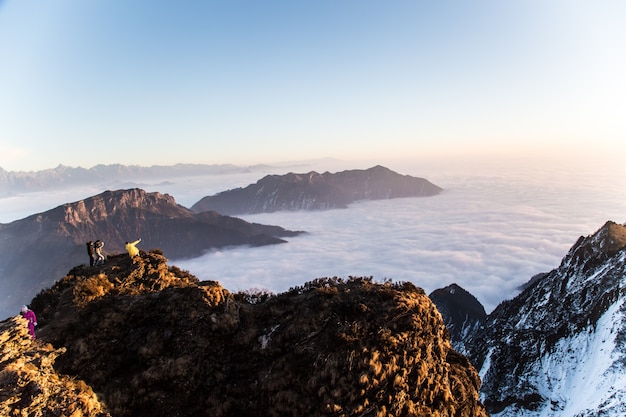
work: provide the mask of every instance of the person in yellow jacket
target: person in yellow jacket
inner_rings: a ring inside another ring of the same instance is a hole
[[[135,246],[142,240],[140,239],[137,240],[133,242],[126,242],[125,247],[130,257],[132,258],[138,255],[139,253],[139,249]]]

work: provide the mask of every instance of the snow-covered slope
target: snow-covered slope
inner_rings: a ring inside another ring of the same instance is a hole
[[[623,366],[623,347],[618,346],[618,330],[624,326],[624,299],[617,303],[613,304],[594,326],[589,326],[575,336],[562,339],[556,345],[553,351],[541,356],[534,382],[549,399],[551,405],[538,414],[544,416],[558,415],[577,416],[597,416],[609,412],[621,416],[626,415],[626,379]]]
[[[540,417],[626,416],[626,227],[609,221],[593,235],[579,239],[563,260],[560,266],[532,284],[517,297],[498,306],[488,318],[486,327],[466,342],[472,362],[479,368],[483,385],[481,391],[482,399],[492,415],[503,417],[516,416]]]

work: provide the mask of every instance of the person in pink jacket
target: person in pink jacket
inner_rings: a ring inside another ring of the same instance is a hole
[[[29,333],[34,340],[36,338],[35,331],[35,327],[37,324],[36,314],[25,305],[21,307],[21,314],[24,318],[28,320],[28,323]]]

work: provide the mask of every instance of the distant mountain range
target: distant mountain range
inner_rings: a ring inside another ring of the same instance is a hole
[[[305,174],[268,175],[257,182],[246,187],[229,190],[203,198],[191,207],[194,212],[213,210],[223,214],[235,215],[282,211],[283,210],[323,210],[347,207],[351,203],[361,200],[372,200],[408,197],[434,196],[443,190],[425,179],[399,174],[380,165],[364,170],[349,170],[336,173],[326,172],[322,174],[313,171]]]
[[[109,165],[97,165],[91,168],[71,167],[60,165],[55,168],[38,171],[6,171],[0,167],[0,196],[5,193],[36,191],[80,185],[105,183],[115,181],[122,181],[158,178],[172,178],[188,176],[214,175],[262,171],[271,168],[266,165],[257,165],[244,167],[227,164],[214,165],[192,164],[177,164],[169,166],[161,166],[157,165],[148,167],[133,165],[113,164]]]
[[[198,257],[209,249],[240,245],[258,246],[286,242],[282,239],[303,232],[288,231],[280,227],[255,224],[224,215],[233,210],[224,210],[221,214],[209,208],[198,209],[205,199],[195,205],[197,210],[193,211],[178,204],[168,194],[148,193],[138,188],[110,191],[79,201],[71,203],[6,224],[0,224],[0,274],[3,290],[0,300],[0,314],[9,314],[76,263],[87,262],[85,242],[98,240],[105,241],[105,254],[124,252],[124,242],[142,238],[140,248],[158,248],[174,259]],[[437,194],[441,189],[425,180],[398,174],[383,167],[378,166],[367,170],[355,170],[332,174],[307,173],[306,180],[297,174],[269,176],[259,182],[264,191],[256,190],[253,195],[224,192],[224,195],[235,195],[242,206],[276,209],[280,207],[316,209],[320,208],[343,207],[355,199],[400,197]],[[100,165],[88,170],[60,166],[56,169],[34,173],[9,173],[0,170],[0,179],[13,185],[34,189],[52,184],[58,185],[98,179],[163,175],[180,175],[240,171],[240,168],[229,165],[203,166],[179,164],[167,167],[145,167],[117,165]],[[286,198],[300,198],[287,203]],[[312,204],[302,205],[305,200]]]
[[[535,276],[517,297],[503,302],[484,319],[466,292],[451,286],[430,295],[441,312],[453,338],[453,346],[467,355],[479,371],[482,381],[481,396],[488,411],[501,417],[589,417],[594,416],[617,417],[626,415],[626,226],[609,221],[593,235],[580,238],[563,259],[560,266],[548,273]]]
[[[259,246],[286,242],[281,238],[295,235],[302,232],[292,232],[277,226],[270,226],[247,222],[240,219],[221,215],[215,212],[196,213],[176,203],[173,197],[166,194],[148,193],[139,189],[110,191],[76,202],[65,204],[48,211],[6,224],[0,224],[0,278],[2,285],[2,298],[0,302],[0,314],[7,315],[19,310],[20,305],[64,274],[74,265],[88,262],[86,242],[99,239],[105,242],[104,253],[111,254],[124,252],[125,242],[142,238],[139,248],[146,249],[159,248],[170,257],[179,259],[196,257],[213,248],[241,245]]]

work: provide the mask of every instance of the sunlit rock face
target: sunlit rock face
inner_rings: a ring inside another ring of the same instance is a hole
[[[408,283],[376,283],[368,278],[326,278],[316,280],[277,295],[259,291],[231,293],[215,281],[200,282],[188,272],[169,266],[160,251],[151,251],[132,260],[123,255],[112,257],[102,271],[94,272],[89,267],[78,266],[52,287],[38,295],[31,304],[39,319],[38,339],[67,351],[56,360],[59,372],[84,380],[97,393],[112,416],[314,416],[318,415],[429,416],[487,416],[479,400],[480,382],[476,371],[466,358],[453,350],[439,312],[422,290]]]
[[[65,416],[110,417],[106,412],[106,408],[93,391],[84,381],[58,373],[53,366],[57,357],[65,352],[65,348],[55,349],[52,345],[32,340],[25,321],[20,315],[0,322],[0,416]]]
[[[380,165],[366,170],[348,170],[336,173],[325,172],[321,174],[313,171],[305,174],[268,175],[257,182],[246,187],[225,191],[215,195],[204,197],[190,208],[197,212],[212,210],[229,215],[247,214],[291,210],[323,210],[347,207],[350,203],[360,200],[371,200],[407,197],[418,197],[431,196],[439,193],[443,190],[425,179],[399,174]]]
[[[479,370],[483,381],[482,398],[489,411],[500,416],[626,416],[626,321],[626,226],[608,222],[592,236],[580,238],[564,258],[559,267],[537,279],[513,300],[503,302],[489,315],[486,325],[465,342],[470,360]]]

